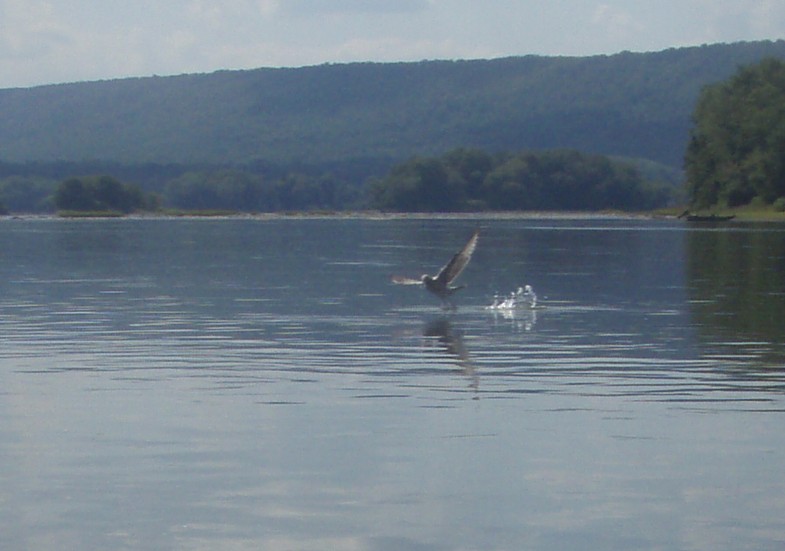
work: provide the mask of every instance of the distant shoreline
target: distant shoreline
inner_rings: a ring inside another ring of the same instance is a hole
[[[313,212],[303,211],[289,211],[291,212],[238,213],[221,213],[139,213],[121,214],[109,213],[71,213],[67,215],[55,214],[12,214],[0,217],[0,219],[15,220],[49,219],[54,220],[115,220],[120,219],[137,220],[184,219],[255,219],[262,220],[293,219],[354,219],[383,220],[410,219],[417,220],[440,219],[494,219],[498,220],[531,219],[634,219],[675,218],[675,216],[646,213],[562,211],[523,211],[475,212],[412,212],[348,211]]]
[[[0,220],[149,220],[184,219],[238,219],[261,220],[316,219],[401,220],[405,219],[420,220],[442,219],[447,220],[558,220],[576,219],[591,220],[613,219],[644,220],[676,220],[682,208],[642,212],[602,211],[596,212],[574,211],[540,211],[420,212],[344,211],[295,211],[254,213],[232,212],[189,212],[133,213],[127,214],[87,212],[83,213],[53,214],[11,214],[0,216]],[[767,210],[739,209],[733,211],[717,210],[716,214],[735,214],[734,220],[722,224],[732,224],[736,222],[785,222],[785,213]]]

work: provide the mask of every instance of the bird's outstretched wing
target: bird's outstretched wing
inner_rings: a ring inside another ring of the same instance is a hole
[[[393,275],[391,281],[396,284],[405,285],[419,285],[423,284],[422,280],[410,278],[405,276]]]
[[[441,269],[436,278],[445,284],[449,284],[458,277],[469,262],[478,242],[479,234],[479,230],[476,230],[461,251],[454,255],[450,261]]]

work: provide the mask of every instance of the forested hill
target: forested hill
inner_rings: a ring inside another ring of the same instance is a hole
[[[100,160],[123,163],[186,163],[248,164],[256,162],[321,164],[374,160],[399,161],[414,155],[437,155],[456,147],[474,147],[489,150],[571,148],[587,152],[649,159],[680,168],[696,99],[703,86],[730,77],[738,67],[770,56],[785,59],[785,41],[703,46],[643,54],[631,53],[580,58],[532,56],[472,61],[431,61],[415,63],[359,63],[298,68],[216,72],[212,74],[141,78],[0,90],[0,162]]]

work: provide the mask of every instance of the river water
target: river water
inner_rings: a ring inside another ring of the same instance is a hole
[[[511,219],[240,219],[0,220],[0,549],[160,550],[470,550],[784,549],[785,534],[785,227],[764,225],[690,226],[680,222],[588,217]],[[477,228],[481,229],[479,247],[460,281],[468,286],[456,295],[457,311],[447,311],[421,288],[391,285],[390,275],[435,273]],[[488,311],[495,292],[504,295],[527,283],[535,287],[537,310]]]

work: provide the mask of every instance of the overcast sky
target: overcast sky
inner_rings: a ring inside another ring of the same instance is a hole
[[[0,0],[0,88],[133,76],[166,75],[227,69],[313,65],[331,62],[490,58],[514,55],[587,55],[634,51],[656,51],[671,47],[733,41],[785,38],[785,0],[270,0]]]

